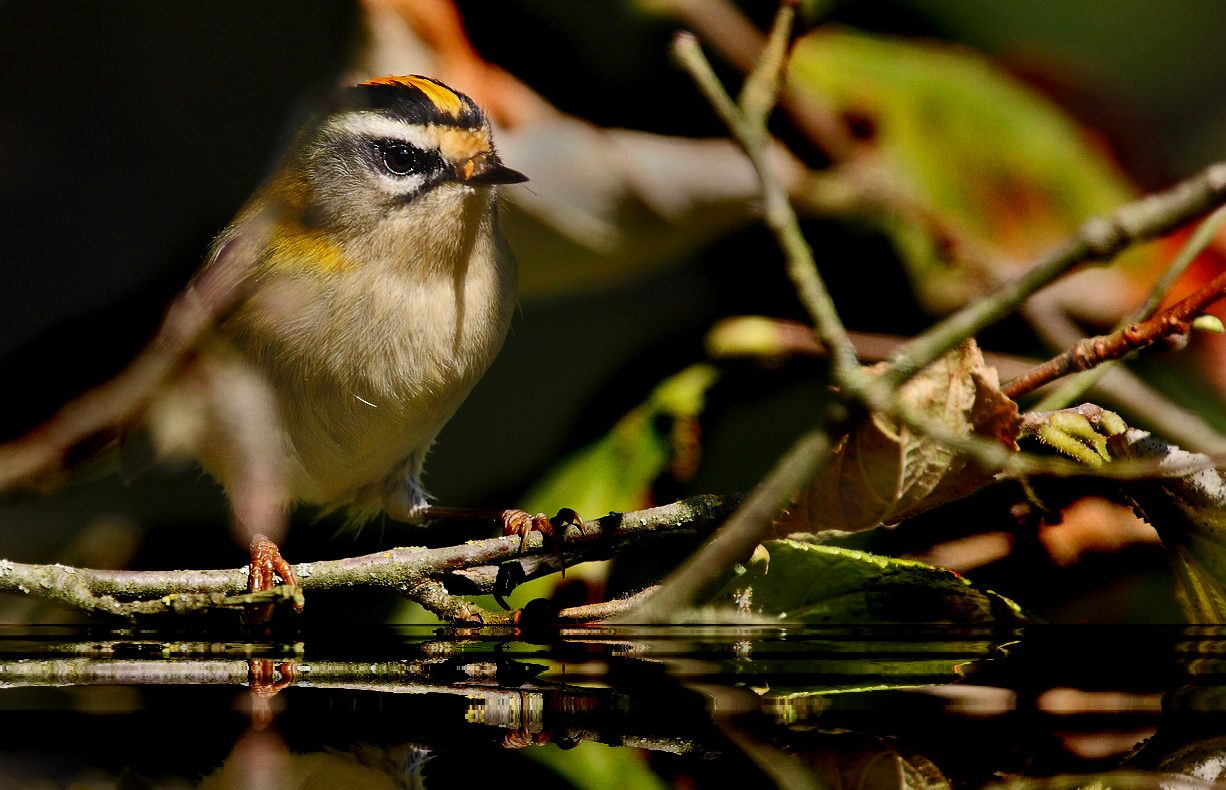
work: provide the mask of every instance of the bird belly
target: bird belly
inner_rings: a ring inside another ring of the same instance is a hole
[[[362,519],[381,508],[386,481],[395,474],[410,474],[413,486],[429,446],[495,357],[505,337],[514,303],[514,264],[508,253],[496,248],[492,234],[481,239],[464,264],[424,273],[420,266],[391,269],[372,266],[336,274],[324,289],[317,278],[285,278],[283,282],[263,283],[229,327],[234,347],[269,379],[282,417],[290,492],[294,499],[333,508],[349,506]]]

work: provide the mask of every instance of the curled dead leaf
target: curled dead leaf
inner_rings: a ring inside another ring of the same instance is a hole
[[[939,441],[913,433],[899,421],[873,414],[860,421],[838,444],[833,461],[798,495],[790,508],[776,520],[775,535],[831,531],[852,532],[898,521],[947,501],[964,497],[992,481],[996,470],[984,470]],[[1000,392],[997,371],[985,364],[981,351],[970,339],[903,385],[899,396],[908,404],[956,435],[989,437],[1016,452],[1021,423],[1016,404]]]

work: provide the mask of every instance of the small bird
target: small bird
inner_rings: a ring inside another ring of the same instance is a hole
[[[247,250],[242,297],[219,321],[197,352],[196,370],[249,370],[265,382],[278,420],[271,436],[289,499],[344,510],[357,525],[383,512],[398,520],[417,521],[478,515],[501,520],[508,535],[550,530],[548,519],[516,511],[465,511],[430,506],[420,481],[423,463],[436,436],[486,370],[503,344],[516,302],[516,262],[499,229],[498,188],[528,179],[500,162],[489,121],[472,100],[431,77],[383,76],[342,90],[334,105],[300,132],[279,167],[215,241],[199,279],[240,248]],[[201,426],[185,440],[183,415],[199,398],[190,392],[190,374],[167,386],[150,408],[143,427],[159,456],[178,451],[194,454],[234,498],[245,482],[226,441],[200,440]],[[272,569],[292,584],[292,571],[269,540],[253,542],[252,589],[272,586]],[[559,513],[562,523],[583,523],[569,510]]]

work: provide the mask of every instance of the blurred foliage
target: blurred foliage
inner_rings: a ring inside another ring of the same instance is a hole
[[[561,462],[543,477],[525,496],[522,507],[529,512],[554,511],[565,505],[588,517],[642,509],[654,504],[652,490],[659,477],[666,473],[679,480],[689,479],[699,461],[699,417],[704,407],[706,394],[719,378],[716,368],[699,362],[661,382],[644,402],[621,418],[605,436]]]
[[[1108,213],[1137,194],[1101,148],[1060,109],[975,52],[946,44],[870,35],[846,29],[824,27],[797,41],[790,66],[793,86],[827,100],[860,141],[865,154],[898,196],[899,210],[877,217],[896,244],[919,300],[931,310],[947,311],[981,294],[1000,272],[981,269],[990,261],[1027,261],[1068,236],[1085,218]],[[1147,263],[1148,254],[1136,251],[1123,258],[1134,265]]]

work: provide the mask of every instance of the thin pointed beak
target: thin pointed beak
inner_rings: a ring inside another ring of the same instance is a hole
[[[528,177],[518,171],[504,166],[499,163],[491,165],[470,158],[463,166],[463,182],[472,185],[491,185],[520,183],[528,181]]]

